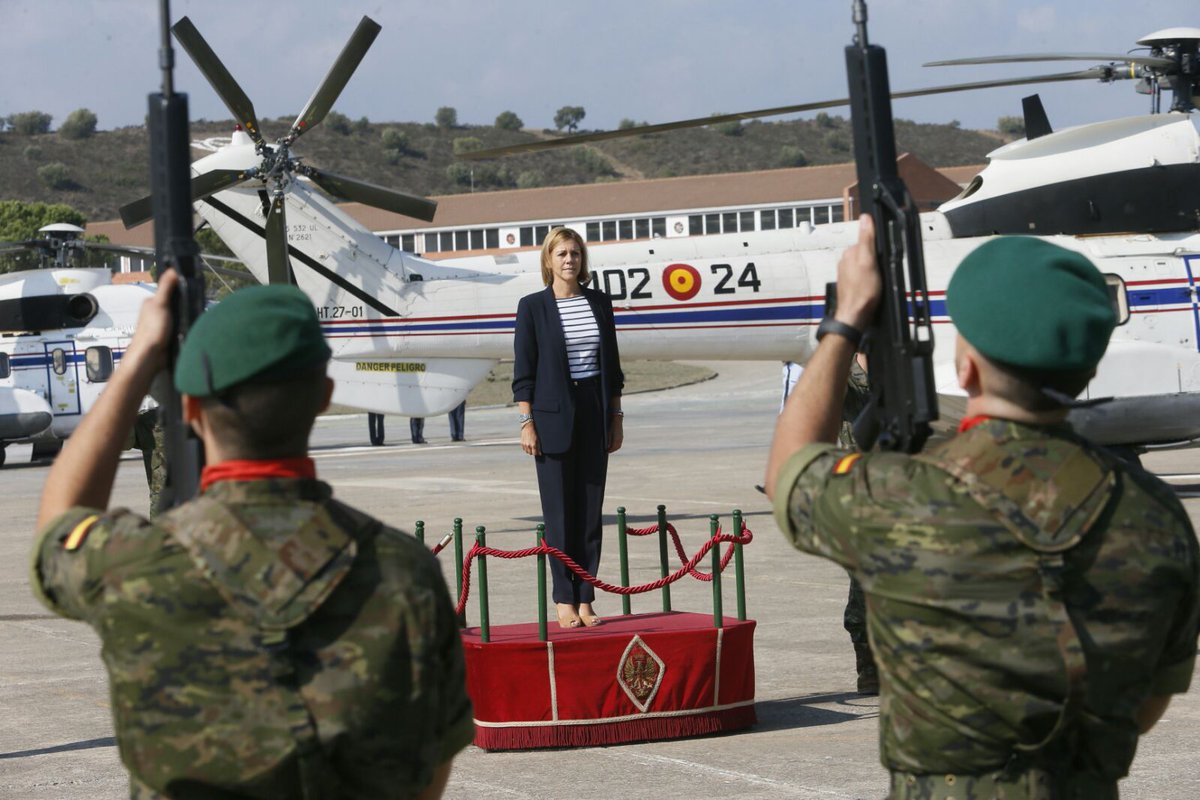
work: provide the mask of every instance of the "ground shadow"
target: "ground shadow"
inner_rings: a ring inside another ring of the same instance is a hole
[[[116,742],[115,737],[103,737],[41,748],[5,753],[0,753],[0,760],[20,758],[49,754],[115,746]]]
[[[873,697],[852,693],[835,693],[755,702],[758,721],[753,730],[760,732],[822,726],[878,717],[878,697]],[[830,704],[845,707],[845,711],[823,707]]]

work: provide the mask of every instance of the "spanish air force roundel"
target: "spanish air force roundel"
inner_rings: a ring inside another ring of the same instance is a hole
[[[669,265],[663,272],[662,279],[664,288],[671,297],[680,301],[685,301],[690,299],[698,293],[701,287],[701,280],[698,271],[690,265],[677,263]]]

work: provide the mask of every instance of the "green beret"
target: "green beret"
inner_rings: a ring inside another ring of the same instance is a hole
[[[174,373],[175,387],[179,392],[196,397],[209,397],[252,379],[273,379],[316,367],[328,361],[332,352],[325,341],[312,303],[297,287],[283,285],[249,287],[236,291],[201,315],[191,328],[180,350]]]
[[[1093,369],[1103,356],[1117,319],[1104,277],[1084,255],[1032,237],[1004,237],[991,240],[969,254],[953,274],[946,292],[947,311],[961,336],[987,358],[1018,367],[1039,370],[1079,371]]]

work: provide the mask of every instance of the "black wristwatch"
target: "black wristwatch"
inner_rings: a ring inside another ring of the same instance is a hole
[[[819,342],[826,334],[835,334],[845,338],[857,349],[861,343],[863,332],[852,326],[830,317],[824,317],[816,330],[816,338]]]

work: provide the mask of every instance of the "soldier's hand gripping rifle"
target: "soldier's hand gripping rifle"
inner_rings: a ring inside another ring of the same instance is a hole
[[[922,447],[938,414],[932,366],[933,340],[917,207],[898,173],[885,49],[868,43],[866,28],[867,14],[865,0],[854,0],[855,42],[845,49],[858,183],[859,211],[874,218],[876,260],[882,274],[883,294],[877,315],[866,333],[865,344],[871,400],[855,425],[855,436],[864,451],[877,444],[884,449],[914,453]],[[833,315],[828,306],[837,300],[827,297],[827,315]]]
[[[173,53],[170,42],[169,0],[160,0],[162,92],[148,95],[152,198],[157,262],[156,277],[173,268],[179,277],[173,300],[175,329],[166,372],[156,378],[153,394],[158,402],[165,451],[166,477],[157,507],[164,510],[180,504],[196,494],[203,455],[201,445],[183,419],[180,395],[175,390],[171,376],[180,344],[205,305],[203,279],[197,270],[198,250],[193,234],[187,96],[173,92]]]

